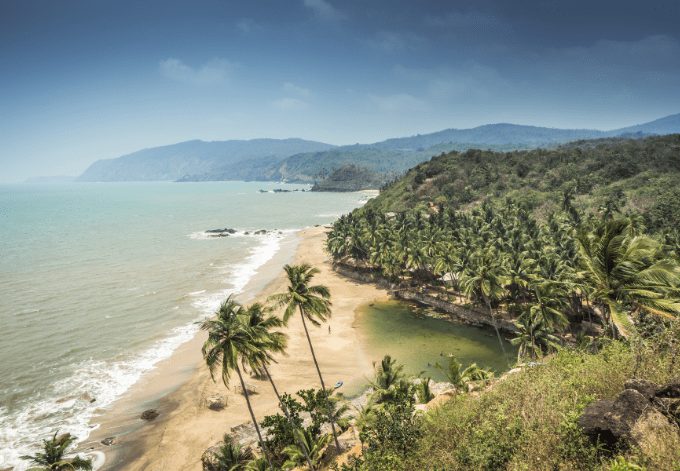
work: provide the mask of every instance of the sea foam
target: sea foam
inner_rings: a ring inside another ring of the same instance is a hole
[[[116,361],[89,360],[78,365],[72,375],[54,383],[48,397],[38,396],[31,398],[21,410],[11,412],[0,404],[0,468],[14,466],[14,471],[24,471],[29,467],[29,463],[20,459],[21,455],[31,454],[37,451],[36,446],[40,439],[49,437],[56,431],[72,433],[80,443],[87,438],[91,432],[97,428],[96,420],[111,404],[128,390],[146,373],[153,369],[161,361],[170,357],[177,348],[194,337],[199,329],[197,322],[213,313],[228,295],[241,293],[261,267],[274,257],[280,248],[282,239],[296,230],[285,230],[259,235],[248,235],[258,240],[258,245],[250,249],[248,256],[241,262],[222,267],[220,276],[225,276],[225,289],[214,292],[199,290],[187,294],[195,299],[191,304],[197,311],[197,316],[192,322],[175,328],[164,338],[155,342],[151,346],[129,359]],[[102,456],[93,456],[97,465],[103,463]],[[209,237],[190,237],[195,240],[216,239]],[[244,231],[239,231],[234,237],[245,237]]]

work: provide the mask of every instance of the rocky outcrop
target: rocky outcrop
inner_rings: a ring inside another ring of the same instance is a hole
[[[140,418],[147,421],[151,421],[157,418],[160,414],[156,409],[147,409],[149,410],[145,410],[141,415]]]
[[[249,395],[253,395],[258,394],[258,388],[254,385],[247,383],[245,383],[246,389]],[[239,385],[240,386],[236,386],[235,390],[238,394],[243,395],[244,395],[244,393],[243,388]]]
[[[594,441],[601,443],[609,449],[624,446],[631,446],[644,449],[655,443],[680,440],[677,426],[670,422],[678,419],[667,408],[664,401],[675,400],[680,400],[680,389],[670,385],[660,388],[655,384],[644,380],[634,379],[626,382],[624,391],[619,394],[614,400],[600,400],[589,405],[584,411],[578,422],[584,433]]]

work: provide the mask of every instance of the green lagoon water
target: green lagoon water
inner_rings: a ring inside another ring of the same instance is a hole
[[[434,365],[438,362],[443,363],[442,355],[454,354],[465,367],[474,361],[480,366],[490,368],[498,373],[506,370],[516,357],[516,350],[507,342],[503,342],[506,353],[504,357],[494,331],[492,330],[425,316],[422,309],[408,304],[392,301],[364,306],[359,312],[355,324],[368,354],[377,362],[387,353],[404,365],[406,374],[417,375],[422,372],[438,381],[444,381],[445,377]]]
[[[102,412],[153,367],[196,333],[196,322],[215,310],[222,298],[241,291],[262,267],[299,228],[328,223],[362,203],[367,197],[360,193],[261,193],[259,189],[302,187],[270,183],[217,182],[213,183],[138,183],[15,185],[0,185],[0,428],[0,468],[15,465],[21,470],[26,466],[17,457],[34,449],[35,442],[59,429],[86,438]],[[237,229],[239,233],[226,238],[208,238],[205,230],[226,227]],[[256,236],[251,231],[260,229],[277,230],[271,234]]]

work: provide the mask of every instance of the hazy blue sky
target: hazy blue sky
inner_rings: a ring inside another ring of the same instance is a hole
[[[402,1],[390,0],[300,0],[202,1],[0,0],[0,181],[17,180],[32,175],[78,174],[94,159],[113,157],[146,147],[198,138],[208,140],[262,137],[300,137],[338,144],[378,141],[384,138],[494,122],[508,122],[564,127],[614,128],[680,112],[680,0],[617,1],[547,0]]]

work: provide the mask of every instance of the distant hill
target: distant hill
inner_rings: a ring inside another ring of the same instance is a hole
[[[171,145],[141,150],[118,158],[96,161],[77,179],[81,181],[172,181],[193,176],[197,179],[253,179],[252,175],[261,176],[261,170],[294,154],[327,150],[334,146],[325,143],[296,139],[254,139],[205,142],[207,141],[194,140]],[[253,174],[252,168],[259,169]]]
[[[648,135],[680,132],[680,114],[640,125],[609,131],[586,129],[561,129],[503,123],[484,125],[469,129],[448,129],[433,133],[390,139],[373,144],[342,146],[323,152],[307,153],[291,156],[269,170],[267,174],[277,179],[285,179],[295,181],[315,182],[327,177],[336,169],[349,165],[356,165],[371,171],[384,174],[386,179],[390,179],[395,175],[399,175],[415,165],[443,152],[462,151],[473,148],[498,151],[523,150],[539,148],[551,148],[561,144],[579,140],[622,136],[640,138]]]
[[[622,136],[637,138],[655,134],[667,134],[680,132],[680,113],[647,123],[609,131],[586,129],[561,129],[503,123],[484,125],[469,129],[448,129],[432,133],[391,139],[371,144],[360,144],[338,147],[317,142],[294,139],[279,140],[259,139],[248,141],[218,141],[214,142],[192,141],[144,150],[115,159],[96,161],[78,180],[85,181],[165,180],[194,181],[221,180],[280,180],[315,183],[323,180],[340,168],[352,165],[381,175],[380,181],[391,179],[418,164],[442,153],[478,148],[498,151],[525,150],[539,148],[551,148],[571,141]]]

